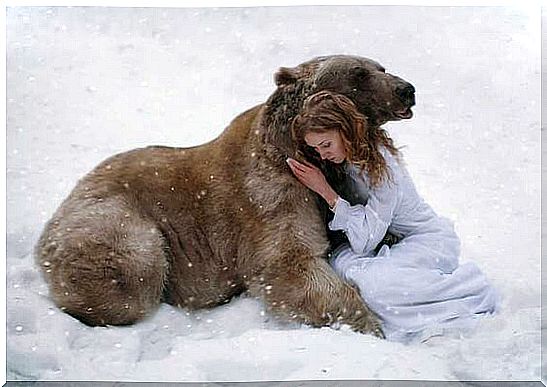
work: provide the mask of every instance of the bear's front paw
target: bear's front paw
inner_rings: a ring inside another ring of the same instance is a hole
[[[366,334],[371,334],[379,338],[385,339],[385,337],[380,320],[373,314],[369,312],[370,313],[362,314],[353,325],[353,329],[358,332]]]

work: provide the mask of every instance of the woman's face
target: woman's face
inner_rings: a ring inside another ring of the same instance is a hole
[[[343,162],[346,158],[346,152],[341,135],[338,130],[330,130],[321,133],[313,132],[308,132],[304,138],[307,145],[313,147],[319,154],[322,159],[338,164]]]

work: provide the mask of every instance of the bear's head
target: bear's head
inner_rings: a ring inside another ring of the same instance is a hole
[[[310,95],[322,90],[328,90],[345,95],[354,101],[359,111],[367,117],[368,124],[377,127],[389,121],[411,118],[413,114],[411,108],[415,103],[415,88],[408,82],[396,76],[386,72],[383,66],[373,60],[357,56],[343,55],[334,55],[318,57],[292,68],[281,67],[274,77],[277,89],[267,101],[264,116],[265,142],[275,146],[283,153],[287,155],[293,154],[295,149],[290,136],[290,125],[294,117],[299,113],[305,99]]]

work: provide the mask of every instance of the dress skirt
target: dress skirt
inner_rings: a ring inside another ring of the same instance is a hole
[[[376,256],[370,257],[357,254],[346,244],[341,246],[332,253],[331,264],[338,275],[357,286],[361,295],[371,309],[381,318],[385,335],[388,340],[404,342],[422,341],[433,335],[456,331],[461,332],[473,329],[478,321],[477,317],[482,314],[495,312],[498,308],[500,301],[498,294],[478,267],[472,262],[463,263],[450,272],[444,272],[434,260],[425,266],[423,259],[420,265],[416,265],[416,260],[411,257],[422,249],[416,249],[411,242],[404,240],[398,244],[393,245],[391,249],[384,245]]]

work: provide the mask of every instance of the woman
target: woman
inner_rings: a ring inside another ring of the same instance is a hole
[[[357,111],[351,100],[342,95],[322,91],[309,97],[305,102],[302,113],[293,120],[292,132],[300,150],[314,151],[325,162],[341,165],[357,186],[361,203],[353,206],[331,187],[320,169],[306,162],[300,163],[293,159],[286,160],[295,176],[306,186],[320,195],[328,204],[335,215],[328,225],[331,230],[340,230],[345,233],[349,242],[338,247],[332,254],[331,265],[340,276],[356,285],[365,301],[382,319],[384,332],[388,339],[406,342],[426,339],[431,336],[455,329],[468,329],[474,326],[479,315],[496,311],[500,302],[497,294],[477,266],[472,263],[458,264],[460,242],[450,221],[437,215],[429,205],[424,202],[417,192],[411,178],[401,162],[401,156],[386,131],[380,128],[368,128],[365,117]],[[376,250],[387,231],[401,239],[390,248],[386,245]]]

